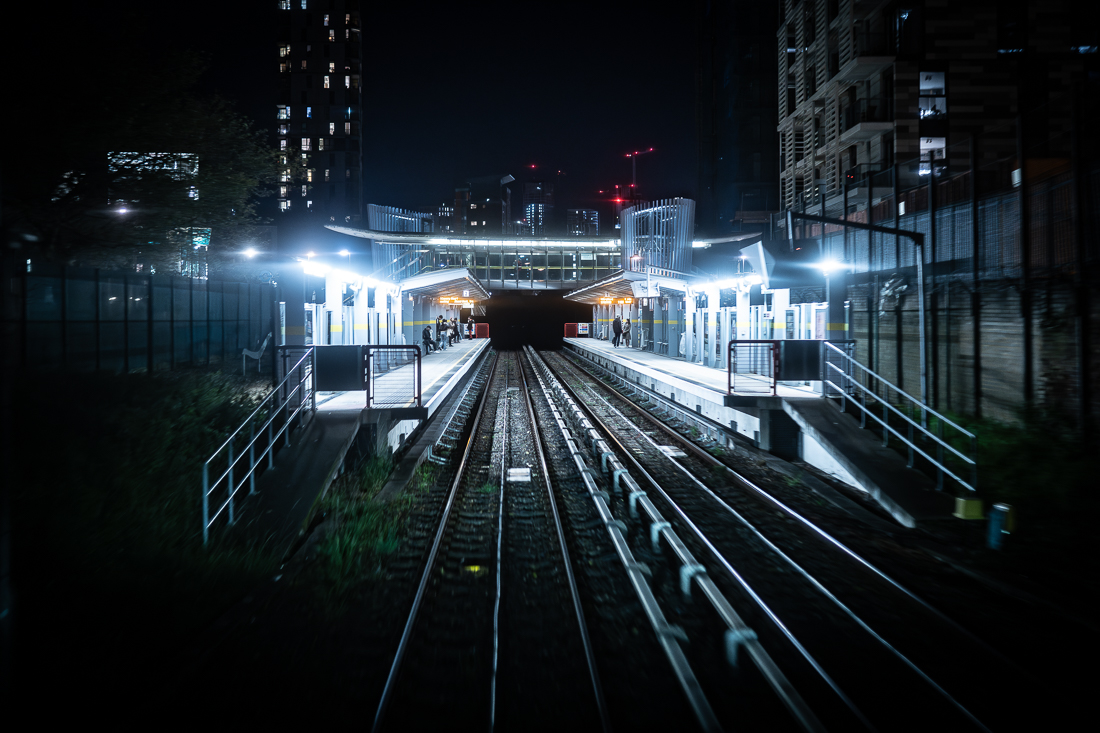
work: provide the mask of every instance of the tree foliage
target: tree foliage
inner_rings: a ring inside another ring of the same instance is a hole
[[[230,248],[262,223],[256,209],[259,197],[270,194],[285,166],[263,133],[223,99],[195,91],[204,63],[193,55],[178,53],[128,71],[125,85],[109,74],[89,75],[87,85],[74,94],[74,109],[80,115],[50,129],[49,146],[28,162],[17,186],[5,175],[4,223],[47,258],[76,264],[111,267],[151,264],[161,273],[179,268],[180,231],[192,226],[212,230],[211,250]]]

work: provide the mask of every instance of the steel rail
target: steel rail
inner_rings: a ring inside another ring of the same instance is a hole
[[[669,456],[665,456],[670,462],[729,513],[737,519],[816,589],[824,595],[846,615],[891,653],[980,728],[989,731],[981,721],[917,665],[884,638],[812,575],[766,537],[751,523],[719,497],[690,471]],[[675,501],[670,497],[634,456],[629,456],[638,469],[695,533],[713,552],[719,553]],[[600,396],[594,395],[626,422],[625,416]],[[656,450],[658,445],[636,426],[632,425]],[[607,425],[601,420],[601,425]],[[869,721],[863,721],[870,726]]]
[[[508,397],[510,385],[510,367],[506,364],[504,387],[505,406],[501,436],[501,462],[500,485],[498,500],[498,519],[496,535],[496,579],[492,629],[493,639],[492,668],[490,690],[490,732],[495,729],[496,698],[498,663],[499,659],[499,616],[501,597],[502,565],[502,549],[504,510],[504,494],[510,441],[508,420],[510,408]]]
[[[704,731],[720,731],[721,726],[678,640],[684,636],[683,630],[668,623],[645,576],[649,570],[637,562],[625,539],[625,525],[614,517],[610,510],[606,492],[600,491],[593,478],[594,470],[588,467],[569,428],[557,407],[546,381],[554,385],[575,416],[583,420],[583,414],[530,346],[524,348],[536,368],[536,376],[586,489],[592,500],[646,615],[700,726]],[[546,370],[546,380],[543,379],[542,369]],[[668,530],[660,530],[666,537]]]
[[[372,727],[374,733],[380,731],[385,712],[396,686],[396,678],[408,644],[434,564],[460,483],[473,446],[488,394],[499,359],[499,353],[494,359],[492,369],[486,381],[485,390],[471,429],[464,452],[446,502],[435,538],[401,638],[381,697]]]
[[[700,459],[712,466],[724,469],[741,485],[806,527],[880,579],[1003,663],[1013,668],[1018,674],[1039,682],[1036,677],[925,600],[848,547],[842,542],[726,464],[670,428],[647,411],[639,406],[640,413],[643,418],[682,445]],[[710,420],[669,400],[641,385],[636,385],[648,395],[653,395],[664,404],[684,417],[698,422]],[[635,404],[630,398],[606,383],[600,385],[623,401]],[[582,356],[577,356],[602,370],[600,366]],[[724,431],[724,426],[713,423]]]
[[[871,731],[874,727],[779,618],[763,601],[755,591],[694,525],[677,505],[665,496],[670,505],[699,537],[702,542],[718,559],[721,564],[757,603],[830,688],[863,724]],[[823,726],[780,670],[757,639],[753,639],[745,646],[776,694],[805,730],[824,730]],[[747,627],[711,579],[703,572],[694,577],[731,631],[735,633]],[[661,488],[599,418],[586,405],[584,411],[593,418],[600,428],[663,495]],[[670,529],[666,534],[672,548],[685,564],[697,564],[690,552]],[[662,521],[659,512],[639,489],[642,498],[637,502],[645,508],[655,522]],[[581,401],[571,388],[564,387],[570,392]]]
[[[987,727],[960,702],[904,654],[885,639],[813,576],[767,538],[750,522],[723,500],[687,468],[662,452],[654,441],[613,406],[589,388],[595,398],[600,400],[621,419],[635,430],[661,455],[696,484],[726,511],[734,516],[789,565],[881,645],[921,678],[973,723],[983,730],[989,731]],[[591,415],[612,438],[623,452],[677,513],[692,529],[711,551],[721,558],[720,554],[680,507],[664,490],[656,480],[615,436],[605,421],[589,409]],[[668,432],[681,444],[688,443],[673,431]],[[747,479],[740,477],[742,481],[751,484]],[[860,714],[861,720],[870,725]]]
[[[576,617],[597,707],[600,717],[602,729],[605,733],[610,733],[612,727],[600,680],[579,594],[560,516],[555,499],[541,433],[537,428],[537,422],[532,399],[526,376],[521,368],[521,374],[528,415],[535,437],[534,444],[545,486],[563,559],[563,563]]]

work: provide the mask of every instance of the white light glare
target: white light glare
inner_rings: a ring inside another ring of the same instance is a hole
[[[245,255],[250,258],[254,257],[258,253],[255,249],[250,247],[244,251]]]
[[[828,276],[840,270],[846,269],[845,265],[835,260],[830,259],[820,262],[815,266],[819,269],[827,276]]]

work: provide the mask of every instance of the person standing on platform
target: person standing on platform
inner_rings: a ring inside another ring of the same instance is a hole
[[[445,340],[443,339],[444,327],[443,317],[441,313],[436,319],[435,328],[436,343],[441,350],[445,348]]]
[[[613,337],[612,341],[613,347],[617,348],[619,345],[623,330],[621,317],[617,315],[616,316],[612,324]]]
[[[458,345],[461,339],[459,323],[457,318],[452,318],[451,322],[452,344]]]
[[[424,350],[425,356],[435,350],[435,345],[432,339],[431,329],[431,325],[425,325],[422,334],[422,338],[424,346]]]
[[[475,324],[474,320],[471,315],[468,319],[468,328],[467,335],[468,339],[474,339],[476,334]]]
[[[628,348],[631,346],[631,323],[628,317],[623,324],[623,341]]]

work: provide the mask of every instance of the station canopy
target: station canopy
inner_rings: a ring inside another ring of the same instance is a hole
[[[402,294],[441,299],[447,299],[457,303],[464,302],[474,302],[488,299],[490,294],[476,277],[466,268],[450,268],[446,270],[434,271],[420,274],[404,279],[399,284]]]
[[[666,275],[634,271],[621,270],[614,274],[585,287],[567,293],[563,299],[586,304],[597,305],[611,303],[632,302],[628,299],[654,297],[683,297],[687,289],[687,281]]]

